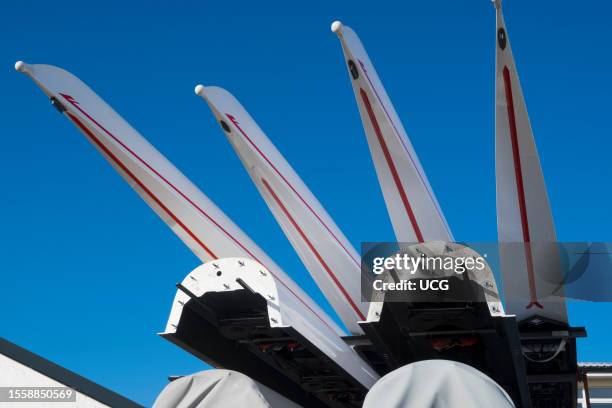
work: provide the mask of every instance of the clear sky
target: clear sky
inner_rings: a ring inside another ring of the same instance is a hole
[[[319,302],[329,309],[269,212],[204,102],[192,93],[195,83],[223,86],[239,98],[358,249],[360,241],[388,241],[394,238],[373,168],[337,38],[330,31],[330,23],[337,18],[357,31],[369,52],[418,153],[457,240],[490,242],[496,239],[494,167],[494,9],[488,0],[293,2],[148,1],[144,2],[23,1],[1,3],[0,10],[0,169],[2,226],[0,304],[0,335],[148,406],[171,375],[192,373],[205,367],[200,361],[156,335],[164,329],[177,283],[198,264],[198,260],[113,170],[67,119],[58,115],[32,81],[12,70],[15,60],[58,65],[78,75],[171,160]],[[612,2],[505,0],[505,14],[548,187],[560,241],[612,241],[610,138]],[[570,305],[571,324],[588,326],[589,338],[578,342],[581,361],[612,360],[609,344],[611,304]]]

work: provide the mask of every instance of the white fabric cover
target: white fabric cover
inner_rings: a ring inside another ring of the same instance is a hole
[[[506,392],[489,377],[472,367],[461,363],[445,360],[426,360],[413,363],[395,370],[381,378],[367,394],[363,408],[452,408],[513,408],[514,404]]]
[[[218,407],[281,408],[298,408],[299,406],[281,395],[241,373],[229,370],[217,369],[204,371],[177,379],[171,382],[164,388],[155,401],[153,408],[211,408]]]

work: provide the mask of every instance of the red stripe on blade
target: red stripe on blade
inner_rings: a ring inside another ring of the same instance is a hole
[[[424,242],[424,239],[413,211],[390,153],[379,125],[366,92],[361,87],[360,94],[366,108],[369,117],[376,134],[396,187],[400,196],[408,217],[415,233],[417,239],[420,243]]]
[[[521,163],[520,152],[513,99],[512,86],[509,69],[504,65],[503,75],[508,116],[514,165],[518,199],[521,221],[527,267],[530,297],[530,304],[525,308],[530,308],[535,305],[536,307],[543,308],[543,306],[538,302],[534,271],[533,258],[531,248],[531,243],[526,203]]]
[[[427,187],[428,183],[426,181],[425,177],[420,171],[415,159],[408,148],[406,141],[397,128],[383,101],[378,92],[376,87],[371,80],[365,65],[359,58],[358,61],[373,92],[394,130],[395,134],[400,142],[412,164],[432,202],[437,213],[441,220],[449,238],[453,236],[452,235],[443,215],[431,190]]]
[[[70,113],[66,113],[69,117],[77,126],[80,130],[88,136],[93,143],[97,146],[130,178],[134,181],[143,192],[147,195],[169,216],[197,243],[214,259],[218,258],[192,231],[171,211],[163,203],[160,199],[147,188],[145,184],[128,169],[97,137],[75,116]]]
[[[309,248],[340,290],[347,301],[351,306],[361,320],[365,320],[365,317],[355,303],[351,297],[320,254],[316,249],[312,243],[285,206],[266,180],[262,178],[261,180],[263,184],[282,211]]]
[[[330,234],[352,260],[359,269],[360,267],[360,262],[356,259],[353,256],[350,252],[319,215],[303,197],[298,191],[286,178],[263,152],[253,141],[242,128],[237,120],[233,115],[226,113],[227,118],[233,123],[240,132],[259,154],[271,167],[290,188],[303,203],[318,220],[321,224]]]

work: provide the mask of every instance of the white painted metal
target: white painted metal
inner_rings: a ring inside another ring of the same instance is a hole
[[[331,335],[318,321],[314,320],[304,313],[299,304],[299,300],[271,274],[269,270],[257,262],[247,258],[225,258],[206,263],[198,267],[185,277],[181,285],[194,295],[200,297],[209,292],[222,292],[240,290],[245,288],[238,282],[238,278],[252,290],[262,296],[267,302],[270,327],[292,327],[303,335],[322,352],[367,388],[371,387],[379,377],[356,353],[353,349],[336,336]],[[179,289],[175,297],[164,335],[171,335],[175,332],[180,320],[184,305],[190,300],[189,296]],[[223,271],[219,276],[218,271]]]
[[[507,313],[516,314],[520,320],[535,314],[567,323],[566,303],[561,297],[564,291],[558,285],[563,281],[553,220],[539,158],[532,131],[501,8],[501,0],[495,0],[497,26],[496,41],[496,170],[498,238],[500,245],[500,256]],[[557,296],[549,296],[554,292]]]
[[[372,373],[366,364],[342,341],[343,330],[277,265],[243,232],[191,182],[108,105],[86,85],[68,71],[49,65],[29,65],[19,62],[15,68],[31,77],[47,96],[58,99],[65,107],[65,114],[87,137],[128,182],[203,262],[223,257],[239,256],[253,259],[264,266],[274,278],[274,284],[285,300],[285,314],[292,316],[290,322],[304,337],[327,350],[334,359],[342,354],[349,369],[357,366],[355,378],[363,378],[365,373]]]
[[[433,192],[411,143],[364,47],[354,31],[337,21],[332,24],[332,31],[337,34],[341,42],[351,81],[370,149],[389,214],[392,222],[397,240],[401,242],[422,242],[428,240],[452,241],[452,235]]]
[[[204,87],[198,84],[196,91],[208,104],[216,118],[223,126],[224,133],[240,158],[256,186],[288,238],[314,279],[351,333],[356,334],[363,334],[356,321],[365,320],[368,304],[360,301],[360,261],[357,253],[326,211],[286,160],[236,98],[224,89],[216,87]]]

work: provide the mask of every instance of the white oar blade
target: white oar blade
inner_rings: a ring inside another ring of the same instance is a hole
[[[500,255],[507,311],[523,319],[535,314],[564,322],[568,320],[565,304],[562,298],[563,293],[559,286],[563,281],[553,220],[539,158],[532,131],[501,8],[501,0],[495,2],[497,13],[496,56],[496,170],[498,239],[500,243]]]
[[[356,322],[365,320],[368,304],[360,301],[360,263],[358,255],[346,238],[319,202],[249,114],[229,92],[221,88],[197,86],[196,91],[208,104],[232,146],[242,161],[253,181],[289,240],[314,279],[349,330],[355,334],[363,334]]]
[[[350,78],[373,160],[397,240],[404,242],[421,242],[431,240],[452,241],[452,235],[415,152],[392,104],[360,40],[353,30],[336,21],[332,26],[332,30],[337,34],[341,42]]]
[[[343,334],[342,329],[290,278],[238,227],[228,217],[142,136],[83,82],[67,71],[50,65],[28,65],[17,63],[17,69],[32,78],[55,103],[56,107],[70,119],[130,184],[202,261],[231,257],[244,257],[254,259],[269,269],[274,276],[295,298],[295,304],[304,311],[307,320],[311,319],[332,333]]]

